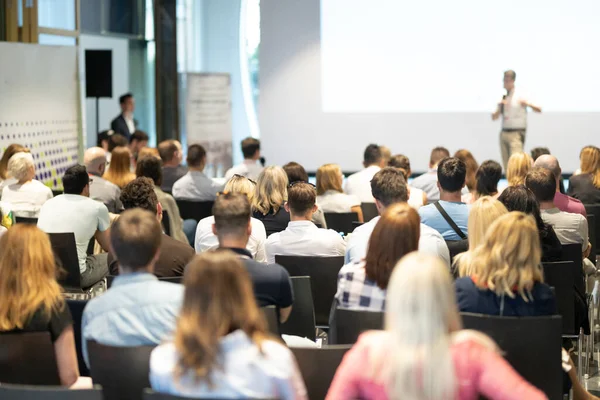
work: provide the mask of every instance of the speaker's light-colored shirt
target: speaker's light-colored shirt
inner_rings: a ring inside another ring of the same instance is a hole
[[[502,129],[527,129],[527,107],[521,106],[521,101],[526,100],[523,93],[518,88],[514,88],[505,99],[506,103],[503,108],[502,119]]]

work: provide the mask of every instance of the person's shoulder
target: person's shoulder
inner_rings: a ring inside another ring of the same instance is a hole
[[[553,291],[551,287],[548,285],[544,283],[540,282],[536,282],[533,287],[532,290],[532,294],[535,298],[540,300],[549,299],[555,299],[555,296]]]
[[[363,269],[365,265],[365,263],[362,259],[358,261],[354,261],[349,263],[342,266],[339,272],[340,275],[344,275],[350,273],[354,273],[355,271]]]
[[[476,288],[475,284],[471,278],[472,277],[464,276],[466,277],[461,277],[455,280],[455,286],[457,289],[468,290],[475,290]]]
[[[443,241],[444,239],[440,232],[436,230],[425,224],[421,223],[420,226],[420,235],[422,238],[433,239],[438,239]]]
[[[273,233],[269,236],[268,236],[265,242],[265,245],[272,245],[276,243],[280,242],[280,238],[282,231]]]
[[[189,254],[195,253],[193,248],[188,244],[175,239],[165,234],[162,235],[161,247],[168,248],[164,251],[174,252],[173,254],[178,256]],[[181,251],[183,253],[177,253]]]
[[[212,225],[214,224],[215,220],[214,221],[214,216],[209,216],[200,220],[197,225],[198,228],[208,228],[212,229]]]
[[[421,217],[426,216],[431,216],[435,214],[435,213],[439,213],[435,207],[434,204],[427,204],[429,205],[425,205],[419,208],[418,212]]]
[[[153,373],[164,373],[171,372],[177,361],[178,357],[178,353],[175,346],[173,342],[166,342],[159,345],[152,350],[150,358],[150,368]]]

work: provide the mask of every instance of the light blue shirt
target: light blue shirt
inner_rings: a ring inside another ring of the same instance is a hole
[[[218,192],[222,190],[224,185],[206,176],[203,172],[197,171],[188,171],[185,175],[173,184],[172,193],[173,197],[178,200],[199,201],[214,201]]]
[[[418,210],[422,223],[436,230],[443,236],[444,240],[461,240],[461,238],[444,218],[433,203],[423,207]],[[467,204],[460,202],[451,202],[440,200],[439,203],[450,217],[464,234],[468,236],[468,223],[469,207]]]
[[[183,299],[184,285],[159,281],[153,274],[143,272],[126,274],[116,277],[110,289],[104,294],[89,301],[84,310],[82,321],[82,352],[87,365],[89,366],[86,340],[93,340],[101,344],[113,346],[128,346],[157,345],[166,339],[170,339],[174,330]]]

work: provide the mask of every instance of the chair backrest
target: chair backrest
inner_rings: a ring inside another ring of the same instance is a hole
[[[34,386],[24,385],[0,384],[0,399],[7,400],[103,400],[102,389],[98,387],[91,389],[72,390],[68,388],[57,386]]]
[[[562,330],[563,334],[572,335],[578,334],[579,329],[575,325],[575,305],[574,280],[575,274],[573,261],[562,261],[560,262],[553,262],[543,263],[544,282],[554,288],[554,292],[556,299],[558,312],[562,317],[562,322],[563,326]]]
[[[180,213],[182,219],[193,219],[198,222],[204,218],[212,215],[212,208],[215,201],[205,201],[201,202],[184,200],[176,200],[177,205],[179,209]]]
[[[165,210],[163,210],[162,215],[162,220],[161,222],[164,233],[168,236],[171,236],[171,230],[169,213]]]
[[[584,204],[586,211],[587,215],[594,215],[596,220],[595,226],[595,230],[594,235],[596,243],[596,255],[600,255],[600,204]],[[590,238],[592,237],[590,234]]]
[[[80,375],[83,376],[89,376],[89,371],[83,357],[82,349],[81,334],[81,326],[83,313],[84,309],[87,304],[88,300],[70,299],[66,298],[66,302],[72,316],[73,322],[73,328],[75,339],[76,350],[79,367]]]
[[[468,251],[469,246],[468,242],[468,238],[463,240],[446,240],[445,242],[448,248],[451,261],[452,262],[453,262],[455,257],[459,254]]]
[[[354,228],[354,222],[358,222],[358,214],[354,212],[347,213],[323,213],[327,224],[328,229],[331,229],[341,233],[346,234],[353,232]]]
[[[53,196],[56,197],[56,196],[64,194],[64,191],[60,190],[52,190]]]
[[[596,224],[600,223],[600,215],[596,216],[591,214],[587,216],[589,241],[591,245],[591,250],[590,254],[588,258],[595,266],[596,262],[596,258],[598,251],[597,246],[598,248],[598,239],[596,235],[597,229]]]
[[[498,344],[506,359],[521,376],[544,392],[550,400],[562,399],[562,375],[561,352],[562,340],[561,336],[562,324],[560,316],[531,317],[504,317],[465,313],[462,313],[463,327],[480,331],[488,335]]]
[[[143,400],[189,400],[189,397],[183,397],[169,394],[154,392],[150,389],[144,389]],[[222,400],[222,398],[217,399],[215,398],[202,397],[203,400]],[[232,399],[235,400],[253,400],[248,398],[242,399]],[[277,400],[275,399],[265,399],[261,398],[261,400]]]
[[[71,290],[81,290],[79,263],[74,233],[71,232],[67,233],[48,233],[57,264],[67,273],[59,279],[59,282],[62,286]]]
[[[344,263],[344,256],[330,257],[283,256],[276,254],[275,261],[284,267],[291,276],[311,276],[311,286],[315,310],[315,318],[317,326],[327,326],[329,322],[329,316],[331,305],[337,289],[338,273]]]
[[[334,345],[332,346],[326,346],[322,348],[291,348],[296,359],[307,389],[309,400],[321,400],[325,398],[336,371],[342,360],[345,354],[351,347],[351,345]]]
[[[354,344],[362,332],[370,330],[381,330],[384,326],[384,313],[380,312],[362,311],[339,308],[333,308],[331,318],[330,331],[328,337],[328,344]]]
[[[281,324],[279,329],[282,334],[293,335],[307,338],[314,341],[316,338],[316,330],[314,306],[313,302],[310,277],[306,276],[292,276],[291,280],[294,293],[294,301],[290,315],[287,321]]]
[[[583,268],[582,245],[577,243],[572,244],[568,244],[562,245],[562,261],[572,261],[575,266],[574,270],[575,274],[574,279],[575,279],[574,283],[578,290],[583,294],[586,292],[585,288]]]
[[[172,283],[183,284],[183,276],[175,276],[173,277],[163,277],[159,278],[158,277],[159,281],[168,282]]]
[[[363,214],[363,219],[365,223],[371,221],[371,220],[379,215],[376,205],[374,202],[368,202],[366,203],[361,203],[361,207]]]
[[[105,398],[117,400],[141,400],[144,389],[150,387],[149,378],[149,365],[150,355],[155,346],[119,347],[102,345],[94,341],[87,341],[91,376],[94,383],[102,386]]]
[[[279,326],[279,320],[276,306],[270,305],[272,306],[261,307],[261,312],[262,312],[268,327],[269,332],[274,335],[280,337]]]
[[[28,224],[37,225],[38,221],[38,218],[34,218],[20,217],[15,216],[15,223],[23,223]]]
[[[30,333],[14,333],[0,334],[0,382],[5,383],[32,385],[61,385],[55,357],[54,347],[51,341],[49,332],[32,332]]]

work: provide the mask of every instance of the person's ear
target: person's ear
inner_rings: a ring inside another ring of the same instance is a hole
[[[212,226],[212,232],[216,237],[217,235],[217,231],[216,224],[213,223]]]
[[[290,208],[288,202],[285,202],[284,204],[284,208],[286,211],[286,212],[290,213]]]
[[[316,213],[319,208],[317,204],[315,203],[313,206],[311,211],[313,214]]]

